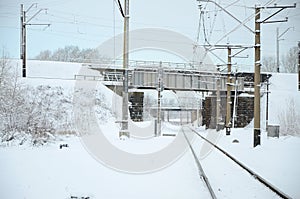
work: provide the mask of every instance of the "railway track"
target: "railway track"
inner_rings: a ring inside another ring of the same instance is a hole
[[[194,150],[185,133],[183,129],[183,133],[186,140],[192,153],[198,168],[198,171],[201,179],[202,179],[206,186],[209,191],[210,194],[212,199],[216,199],[217,198],[213,190],[205,173],[198,158],[197,157],[197,156]]]
[[[286,194],[255,172],[224,150],[201,135],[195,130],[190,127],[182,127],[182,131],[191,151],[197,165],[199,172],[200,178],[202,179],[206,186],[211,196],[211,198],[215,199],[217,198],[215,193],[213,187],[210,185],[209,180],[205,173],[201,164],[192,145],[188,139],[186,135],[187,130],[188,131],[194,133],[200,138],[211,145],[227,158],[233,162],[241,168],[246,172],[251,175],[254,179],[258,181],[268,188],[274,193],[278,196],[285,199],[291,199],[291,197]]]

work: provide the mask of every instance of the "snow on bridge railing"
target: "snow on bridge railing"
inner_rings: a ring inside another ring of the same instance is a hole
[[[199,62],[181,62],[183,63],[177,62],[156,61],[144,60],[129,60],[129,64],[128,68],[156,68],[160,67],[167,68],[190,70],[197,70],[206,69],[203,71],[208,71],[215,72],[216,70],[216,66],[211,64],[212,65],[205,65]],[[85,63],[81,65],[86,66],[93,68],[123,68],[123,61],[122,59],[118,59],[116,60],[105,60],[100,63],[101,62],[93,63]],[[211,70],[207,70],[207,68],[211,68]]]
[[[102,81],[104,80],[102,76],[85,75],[74,75],[74,79],[77,80],[87,80],[98,81]]]

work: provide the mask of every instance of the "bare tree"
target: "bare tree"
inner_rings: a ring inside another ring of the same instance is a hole
[[[52,58],[52,52],[49,50],[43,50],[45,51],[41,51],[39,54],[39,55],[36,56],[35,59],[40,60],[51,60]]]
[[[151,118],[151,107],[155,107],[153,106],[157,105],[157,103],[155,99],[152,95],[147,94],[144,96],[143,105],[144,109],[143,112],[143,116],[144,120],[147,120]]]
[[[292,47],[282,58],[282,65],[284,69],[284,72],[291,73],[296,73],[297,71],[297,64],[298,52],[298,48],[296,47]]]
[[[296,108],[295,102],[296,101],[292,98],[287,101],[286,105],[278,117],[280,122],[281,132],[284,135],[288,135],[299,136],[300,134],[300,125],[299,123],[300,119],[300,115]]]
[[[265,72],[276,72],[276,65],[275,58],[272,56],[266,56],[268,57],[263,57],[262,62],[262,71]]]
[[[22,116],[21,117],[22,106],[25,100],[23,93],[24,89],[23,85],[20,82],[17,75],[17,70],[16,72],[17,67],[13,66],[4,50],[3,49],[2,56],[0,62],[0,118],[1,136],[2,140],[9,140],[13,139],[15,135],[17,130],[21,128],[19,122]]]
[[[51,60],[56,61],[72,62],[76,62],[78,59],[80,55],[80,51],[78,47],[79,46],[65,46],[64,48],[60,48],[53,52],[51,59]]]

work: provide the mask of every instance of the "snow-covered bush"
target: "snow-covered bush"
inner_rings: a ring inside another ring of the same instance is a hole
[[[108,104],[105,96],[100,90],[96,90],[95,93],[95,111],[98,121],[103,122],[103,123],[107,122],[107,119],[112,116],[112,113],[110,108]]]
[[[85,89],[76,89],[73,98],[78,98],[75,101],[77,108],[81,111],[82,119],[86,120],[90,117],[94,117],[93,116],[94,113],[100,123],[102,123],[106,122],[108,117],[111,117],[112,114],[108,104],[106,102],[105,95],[98,90],[96,89],[91,89],[93,90],[88,89],[84,90]]]
[[[42,85],[35,88],[28,89],[27,93],[24,113],[23,117],[24,121],[22,125],[25,127],[26,132],[32,135],[32,139],[34,144],[41,144],[45,142],[50,139],[54,138],[57,131],[67,131],[72,129],[72,121],[71,114],[72,106],[71,101],[67,95],[66,95],[61,87],[53,87],[46,85]]]
[[[287,101],[284,111],[283,109],[278,117],[280,124],[280,131],[282,135],[289,135],[296,136],[300,136],[300,122],[299,124],[300,118],[300,114],[297,110],[295,102],[296,101],[292,98],[288,100]]]
[[[98,89],[91,90],[87,89],[75,90],[75,92],[67,93],[63,88],[58,86],[42,85],[34,87],[25,84],[27,80],[21,79],[18,75],[18,66],[3,56],[0,60],[0,143],[18,143],[22,144],[26,141],[34,145],[41,145],[55,139],[58,135],[77,134],[74,123],[74,105],[80,111],[79,115],[83,124],[89,124],[89,120],[93,115],[97,121],[103,122],[107,121],[107,118],[111,117],[111,112],[109,107],[106,103],[105,95]],[[78,104],[74,104],[74,97],[80,99]]]
[[[26,100],[24,95],[25,89],[24,85],[22,85],[18,79],[17,74],[14,68],[11,64],[9,60],[3,55],[0,62],[0,117],[1,139],[5,141],[9,141],[14,139],[16,132],[22,130],[22,126],[19,121],[22,120],[23,106],[25,100]]]
[[[17,86],[13,95],[12,92],[7,84],[5,88],[6,92],[5,95],[1,95],[0,106],[2,115],[0,115],[2,122],[1,128],[2,136],[1,134],[2,141],[10,141],[19,137],[20,132],[30,135],[31,141],[34,145],[40,145],[54,138],[55,138],[55,133],[59,131],[67,131],[72,132],[72,103],[68,96],[63,93],[63,89],[61,87],[39,86],[35,88],[27,86]]]
[[[73,97],[73,106],[74,122],[79,135],[86,135],[92,133],[91,129],[99,123],[105,123],[109,117],[113,117],[110,109],[105,98],[105,94],[101,93],[101,89],[96,89],[85,84],[87,82],[79,82],[83,85],[78,86],[75,90]]]
[[[17,140],[22,144],[26,138],[33,144],[36,145],[42,144],[50,140],[55,138],[54,134],[58,131],[64,131],[73,132],[72,103],[70,95],[65,94],[61,87],[39,86],[35,88],[21,83],[20,79],[17,74],[16,66],[12,65],[10,61],[3,56],[0,61],[0,142],[8,142]]]

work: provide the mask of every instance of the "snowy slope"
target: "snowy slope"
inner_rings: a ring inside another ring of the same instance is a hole
[[[273,73],[271,78],[270,81],[270,91],[269,100],[270,98],[269,107],[269,116],[270,124],[279,124],[280,122],[278,116],[283,113],[282,112],[289,104],[290,100],[293,100],[295,103],[295,112],[300,113],[300,91],[298,91],[298,74],[283,74]]]

